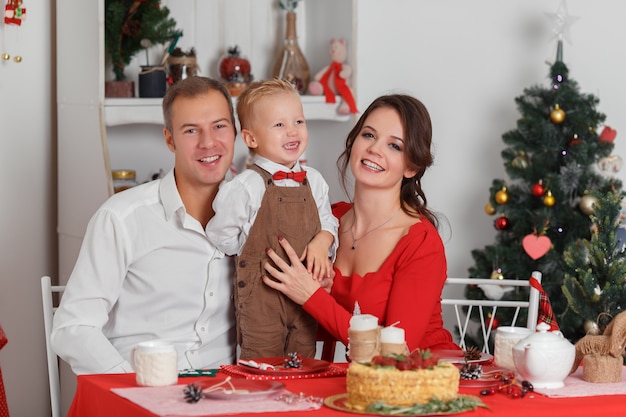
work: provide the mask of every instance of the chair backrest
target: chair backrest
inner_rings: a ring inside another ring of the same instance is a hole
[[[453,306],[456,324],[458,343],[463,349],[467,348],[465,339],[471,326],[470,327],[472,312],[477,310],[479,318],[480,335],[482,344],[482,352],[489,353],[490,337],[492,333],[494,321],[498,308],[514,309],[511,323],[500,323],[498,325],[515,326],[522,308],[527,308],[527,314],[526,327],[534,331],[537,323],[540,294],[538,290],[530,286],[529,280],[489,279],[465,278],[447,278],[445,285],[441,303],[444,310],[444,317],[447,312],[445,306]],[[478,300],[455,296],[451,297],[447,296],[450,291],[457,292],[469,284],[479,286],[486,295],[498,298],[500,294],[512,290],[516,287],[529,287],[529,299],[518,301],[494,299],[482,299]],[[535,271],[531,275],[541,283],[541,272]]]
[[[42,301],[44,323],[45,341],[47,358],[49,381],[51,405],[52,417],[61,417],[61,399],[58,357],[52,348],[50,341],[52,326],[52,319],[62,293],[66,287],[62,286],[52,286],[50,276],[43,276],[41,279]]]
[[[317,341],[316,358],[330,362],[334,361],[337,340],[329,333],[323,327],[319,326],[318,328]]]

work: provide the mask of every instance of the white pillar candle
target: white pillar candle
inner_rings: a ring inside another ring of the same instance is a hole
[[[405,333],[404,329],[399,328],[391,326],[381,329],[381,343],[405,344]]]
[[[371,330],[378,327],[378,318],[372,315],[368,314],[358,314],[360,315],[355,315],[351,317],[350,322],[350,330],[361,331]]]

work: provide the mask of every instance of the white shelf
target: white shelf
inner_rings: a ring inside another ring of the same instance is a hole
[[[116,126],[134,124],[163,124],[162,105],[162,98],[108,98],[104,100],[104,117],[106,126]],[[348,121],[351,115],[341,115],[337,113],[337,108],[342,99],[338,96],[335,103],[326,103],[324,96],[315,96],[305,95],[301,97],[303,104],[306,120]],[[234,105],[237,98],[233,98]]]

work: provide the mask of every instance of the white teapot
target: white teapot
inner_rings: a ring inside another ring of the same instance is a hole
[[[537,327],[537,331],[518,342],[513,347],[513,360],[517,371],[523,379],[529,381],[536,388],[559,388],[564,386],[564,380],[569,374],[575,358],[575,347],[558,332],[548,332],[550,326],[542,321]]]

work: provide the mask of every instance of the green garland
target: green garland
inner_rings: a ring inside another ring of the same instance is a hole
[[[469,395],[460,395],[454,399],[449,401],[442,401],[436,398],[425,404],[417,404],[410,406],[390,406],[380,402],[374,403],[367,408],[365,412],[381,415],[411,416],[420,415],[445,414],[453,414],[473,410],[479,407],[484,408],[488,408],[478,397]]]

